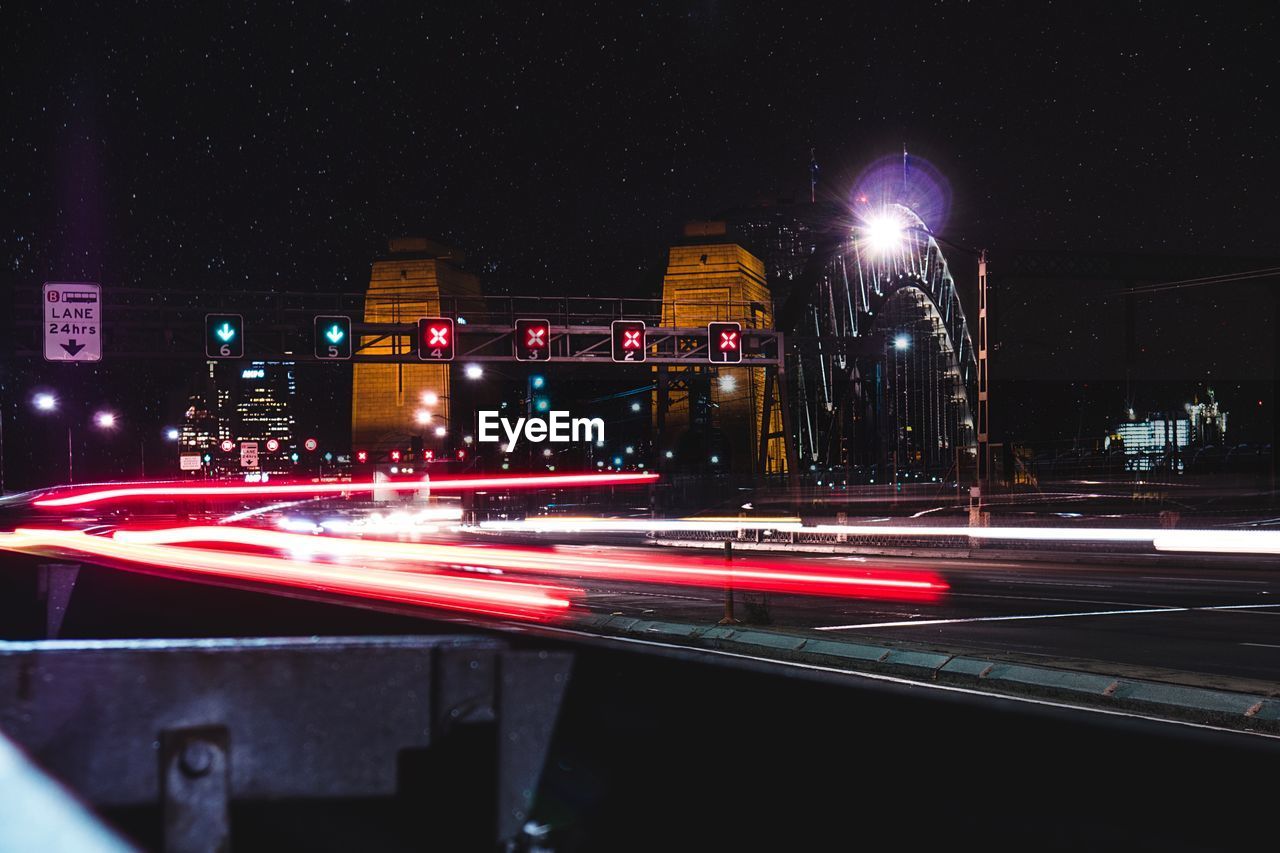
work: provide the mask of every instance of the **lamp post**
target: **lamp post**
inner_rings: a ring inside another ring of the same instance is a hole
[[[54,394],[47,392],[38,392],[32,399],[32,404],[37,412],[49,414],[56,411],[58,407],[58,399]],[[66,429],[67,441],[67,481],[69,485],[74,482],[72,430],[69,422]]]
[[[54,394],[47,392],[39,392],[32,399],[33,406],[38,412],[47,414],[58,411],[58,399]],[[67,479],[68,485],[74,483],[74,463],[73,424],[69,418],[66,423],[67,449]],[[115,429],[119,421],[115,414],[107,410],[100,410],[93,415],[91,422],[98,429],[110,431]]]

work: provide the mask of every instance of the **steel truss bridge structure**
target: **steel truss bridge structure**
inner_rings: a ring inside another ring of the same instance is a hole
[[[764,258],[775,294],[784,294],[776,323],[790,341],[809,340],[812,345],[792,347],[788,354],[792,385],[790,433],[803,469],[829,481],[886,483],[905,478],[965,481],[971,478],[980,434],[985,388],[980,388],[979,357],[948,261],[937,240],[911,209],[894,203],[890,212],[904,226],[899,244],[891,251],[874,252],[865,245],[845,214],[817,205],[745,213],[735,224],[742,241]]]

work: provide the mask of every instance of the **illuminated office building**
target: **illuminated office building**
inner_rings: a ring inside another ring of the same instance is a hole
[[[1169,418],[1155,416],[1142,421],[1133,420],[1120,423],[1105,443],[1109,450],[1115,442],[1120,441],[1125,457],[1125,469],[1129,471],[1149,471],[1159,469],[1183,470],[1184,466],[1181,453],[1188,447],[1191,434],[1189,420],[1185,418]]]
[[[296,407],[298,400],[294,362],[224,362],[208,361],[197,388],[189,397],[179,430],[179,453],[185,455],[197,454],[210,457],[201,470],[214,475],[238,474],[244,471],[240,463],[240,447],[243,442],[258,444],[259,472],[286,473],[295,466],[290,455],[298,451]],[[269,451],[267,444],[271,439],[279,443],[276,452]],[[233,449],[229,452],[221,449],[224,441],[230,441]]]

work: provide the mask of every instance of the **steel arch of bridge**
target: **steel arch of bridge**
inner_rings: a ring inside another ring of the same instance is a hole
[[[977,400],[977,357],[957,287],[942,249],[917,215],[904,205],[890,205],[890,212],[905,224],[899,245],[889,251],[873,251],[859,240],[855,231],[843,238],[833,255],[819,260],[826,265],[796,322],[796,335],[810,336],[817,344],[802,350],[793,346],[795,426],[792,433],[804,461],[819,470],[888,465],[885,433],[894,431],[882,408],[886,363],[891,360],[893,331],[884,322],[896,300],[916,295],[921,319],[933,326],[937,355],[932,366],[939,372],[935,405],[946,408],[952,399],[959,413],[951,418],[938,413],[937,422],[951,421],[945,441],[947,451],[975,446],[973,416]]]

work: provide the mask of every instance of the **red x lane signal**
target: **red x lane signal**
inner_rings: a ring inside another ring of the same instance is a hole
[[[736,322],[713,322],[708,324],[708,360],[713,363],[738,363],[742,361],[742,345],[741,324]]]
[[[420,359],[426,361],[451,361],[454,357],[454,321],[449,318],[424,318],[419,320],[419,329],[418,354]]]
[[[611,323],[612,341],[611,352],[614,362],[645,362],[646,352],[645,341],[646,327],[644,321],[618,320]]]
[[[519,361],[546,361],[550,359],[550,349],[551,333],[549,321],[542,319],[518,319],[515,323],[513,338],[515,358]]]

